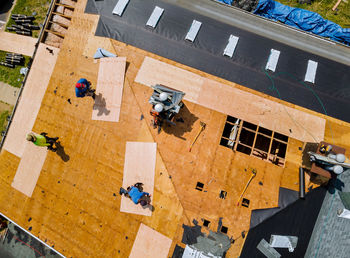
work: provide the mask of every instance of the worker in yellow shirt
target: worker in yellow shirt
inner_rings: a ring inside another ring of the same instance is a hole
[[[58,151],[57,150],[57,148],[53,148],[53,143],[54,145],[59,138],[59,137],[52,138],[47,136],[47,133],[43,132],[41,134],[31,133],[27,134],[26,140],[33,142],[33,143],[38,146],[47,147],[49,151],[50,150],[54,152]]]

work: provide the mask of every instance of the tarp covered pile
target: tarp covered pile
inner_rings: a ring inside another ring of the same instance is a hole
[[[340,42],[347,45],[350,45],[350,28],[343,28],[337,24],[323,18],[319,14],[303,9],[290,7],[282,4],[273,0],[259,0],[258,4],[256,8],[253,13],[275,21],[278,21],[296,28],[324,37]],[[231,4],[235,6],[234,2],[226,0],[217,0],[220,2]]]

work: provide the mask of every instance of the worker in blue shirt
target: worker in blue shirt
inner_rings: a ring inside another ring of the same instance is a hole
[[[75,89],[76,97],[82,97],[80,98],[87,96],[92,96],[93,99],[95,99],[95,90],[90,88],[91,83],[84,78],[81,78],[76,84]]]
[[[143,208],[151,203],[151,198],[150,200],[151,195],[149,193],[145,192],[143,192],[142,183],[137,183],[132,186],[128,187],[126,191],[122,186],[120,189],[120,195],[124,194],[124,196],[128,197],[136,204],[140,204]]]

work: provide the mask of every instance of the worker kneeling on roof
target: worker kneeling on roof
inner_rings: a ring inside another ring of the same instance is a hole
[[[87,96],[91,96],[94,100],[95,98],[95,90],[90,88],[91,83],[84,78],[81,78],[76,84],[75,89],[76,97],[80,97],[81,98]]]
[[[121,195],[124,194],[124,196],[129,197],[135,204],[139,204],[140,203],[143,208],[151,203],[151,195],[148,193],[143,191],[142,183],[137,183],[132,186],[129,186],[126,191],[125,189],[121,187],[120,190],[119,194]]]

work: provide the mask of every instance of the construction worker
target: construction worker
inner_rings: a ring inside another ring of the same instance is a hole
[[[120,190],[119,194],[121,195],[124,194],[124,196],[128,197],[136,204],[140,204],[143,208],[151,203],[151,195],[148,193],[143,191],[142,183],[137,183],[132,186],[129,186],[126,191],[125,189],[121,187]]]
[[[158,125],[160,127],[162,123],[163,119],[161,113],[163,110],[163,105],[158,103],[158,104],[152,106],[152,109],[150,110],[150,114],[153,118],[153,126],[155,129]]]
[[[91,83],[84,78],[80,78],[76,84],[75,89],[76,97],[82,98],[83,97],[88,96],[92,96],[93,99],[95,99],[95,90],[90,88]]]
[[[47,133],[43,132],[41,134],[29,133],[26,138],[27,140],[32,142],[36,145],[38,146],[47,147],[47,149],[52,151],[55,152],[57,151],[57,148],[53,148],[53,143],[54,145],[59,138],[59,137],[52,138],[47,136]]]

